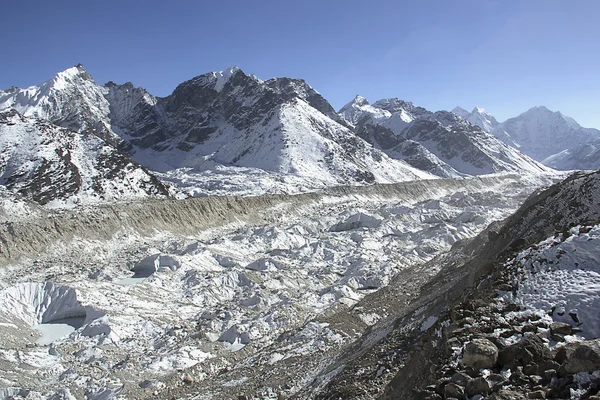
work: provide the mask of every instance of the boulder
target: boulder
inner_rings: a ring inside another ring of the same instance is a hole
[[[501,366],[511,363],[516,363],[519,365],[526,365],[532,362],[540,363],[543,361],[552,359],[552,355],[549,349],[541,338],[536,335],[531,335],[525,337],[519,342],[505,348],[500,351],[498,357],[498,361]]]
[[[551,334],[562,335],[571,335],[573,329],[571,325],[563,322],[553,322],[550,326],[550,328]]]
[[[465,391],[463,387],[457,384],[454,383],[450,383],[444,386],[444,398],[448,399],[449,398],[455,398],[459,400],[464,400],[465,398]]]
[[[560,368],[560,373],[575,374],[581,372],[590,372],[600,370],[600,339],[596,339],[578,343],[570,344],[564,347],[574,347],[574,351],[568,351],[571,349],[566,349],[563,357],[565,360]]]
[[[478,377],[470,380],[466,387],[466,392],[469,397],[472,397],[476,395],[486,395],[491,392],[491,388],[488,381],[482,377]]]
[[[466,344],[463,354],[463,363],[467,366],[475,369],[488,368],[493,368],[498,358],[498,348],[490,341],[486,339],[475,339]]]
[[[453,383],[463,386],[467,386],[466,385],[471,378],[470,376],[465,373],[461,372],[457,372],[453,374],[451,378]]]

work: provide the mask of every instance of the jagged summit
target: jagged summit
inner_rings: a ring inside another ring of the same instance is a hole
[[[456,114],[465,119],[467,119],[470,114],[467,110],[459,106],[458,106],[453,109],[452,108],[452,112]]]
[[[466,111],[464,108],[456,107],[451,111],[455,114],[468,121],[474,125],[478,126],[488,133],[492,133],[495,127],[499,125],[498,121],[491,114],[481,107],[475,106],[471,112]]]
[[[368,105],[370,104],[366,98],[362,96],[358,95],[356,95],[353,100],[345,105],[342,109],[349,107],[350,107],[353,105],[361,106]]]

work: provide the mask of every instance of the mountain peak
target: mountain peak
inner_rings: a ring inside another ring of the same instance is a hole
[[[459,106],[458,106],[453,109],[452,108],[452,112],[456,114],[465,119],[466,119],[472,114],[465,109]]]
[[[468,121],[472,124],[478,126],[487,132],[492,132],[495,127],[499,125],[498,121],[487,111],[481,107],[475,106],[471,112],[469,112],[464,109],[460,107],[455,107],[451,112],[455,114]]]
[[[368,100],[364,97],[359,95],[356,95],[352,102],[353,103],[360,105],[364,105],[369,104]]]
[[[235,75],[237,72],[242,71],[237,66],[233,66],[223,71],[215,72],[214,73],[214,74],[217,79],[215,85],[215,91],[220,92],[228,81],[229,81],[231,77]]]
[[[346,110],[350,109],[354,107],[361,107],[370,104],[366,98],[359,95],[356,95],[353,100],[349,102],[340,109],[340,113],[342,113]]]
[[[78,64],[74,66],[58,73],[49,81],[51,85],[59,89],[69,84],[81,80],[89,81],[93,82],[92,76],[83,68],[82,64]]]

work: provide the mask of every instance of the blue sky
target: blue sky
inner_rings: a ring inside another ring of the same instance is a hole
[[[0,88],[29,86],[49,79],[52,75],[77,63],[82,63],[98,83],[130,81],[158,96],[166,96],[181,82],[203,73],[235,65],[263,79],[279,76],[302,78],[320,92],[338,109],[359,93],[371,101],[386,97],[397,97],[433,110],[450,109],[457,105],[470,109],[476,105],[487,109],[501,121],[534,106],[543,105],[573,117],[584,126],[600,128],[600,0],[531,0],[313,1],[170,1],[140,0],[68,1],[62,0],[29,2],[8,0],[2,6],[3,43],[0,52]]]

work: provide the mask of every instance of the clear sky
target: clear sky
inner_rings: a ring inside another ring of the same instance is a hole
[[[2,43],[0,49],[0,88],[25,87],[45,81],[57,72],[81,62],[98,83],[130,81],[158,96],[166,96],[181,82],[206,72],[221,70],[234,65],[263,79],[280,76],[303,78],[338,109],[359,93],[371,101],[386,97],[397,97],[433,110],[450,109],[458,105],[470,110],[476,105],[485,108],[500,120],[515,116],[533,106],[544,105],[574,118],[583,126],[600,128],[600,0],[421,0],[399,1],[307,0],[295,1],[111,0],[93,1],[39,0],[33,1],[7,0],[2,3]]]

